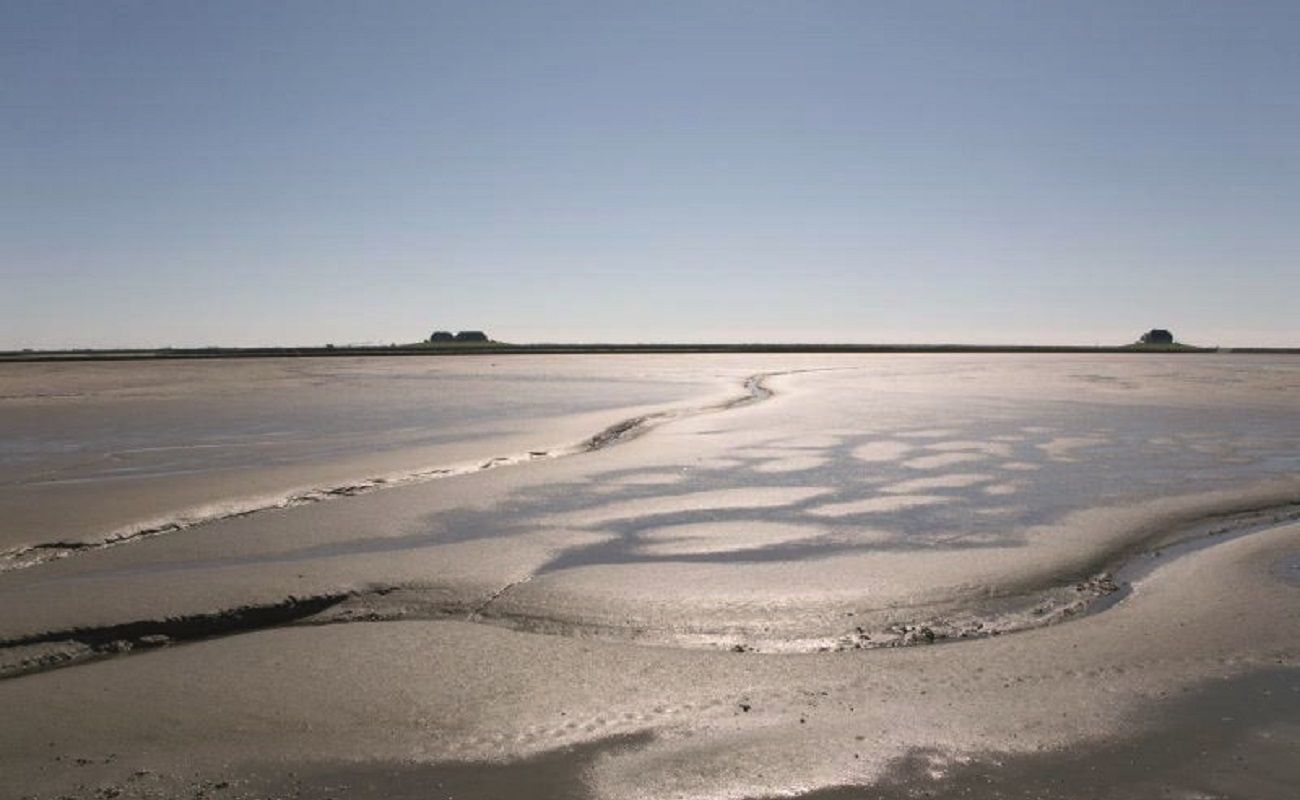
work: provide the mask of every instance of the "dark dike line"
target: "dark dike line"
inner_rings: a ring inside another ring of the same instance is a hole
[[[617,423],[571,447],[550,451],[532,450],[520,455],[487,458],[475,467],[460,469],[442,467],[419,469],[403,475],[371,478],[330,487],[309,490],[289,495],[274,503],[204,516],[186,517],[182,514],[176,519],[96,541],[58,540],[25,546],[0,553],[0,573],[25,569],[86,552],[104,549],[228,520],[242,518],[269,511],[281,510],[370,493],[381,489],[408,486],[461,475],[474,474],[497,468],[594,452],[637,438],[652,429],[672,420],[728,410],[764,401],[775,395],[764,383],[769,377],[821,370],[795,370],[782,372],[758,373],[747,377],[743,384],[745,394],[711,405],[670,410],[630,418]]]

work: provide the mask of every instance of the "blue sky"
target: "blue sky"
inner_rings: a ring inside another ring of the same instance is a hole
[[[1195,344],[1300,345],[1300,2],[1119,2],[189,3],[31,1],[0,6],[0,348],[413,341],[435,328],[479,328],[511,341],[769,341],[1123,343],[1158,325]]]

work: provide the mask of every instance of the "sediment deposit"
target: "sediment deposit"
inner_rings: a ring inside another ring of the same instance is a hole
[[[865,786],[938,791],[998,762],[1018,763],[1022,782],[1063,748],[1103,748],[1157,731],[1180,700],[1238,681],[1283,680],[1300,664],[1300,362],[1285,357],[1088,355],[749,355],[514,359],[503,377],[487,355],[447,367],[309,365],[311,391],[344,394],[306,423],[289,410],[305,378],[245,363],[282,438],[303,440],[265,464],[246,418],[166,430],[167,445],[185,451],[138,473],[104,472],[125,447],[106,439],[79,461],[38,428],[4,462],[6,568],[0,580],[0,704],[17,712],[0,725],[0,766],[19,797],[188,795],[201,789],[254,797],[327,785],[348,787],[345,796],[393,796],[440,779],[452,787],[472,767],[484,783],[549,776],[561,796],[620,798],[787,796]],[[162,375],[79,374],[75,365],[8,365],[30,387],[0,401],[15,430],[42,407],[55,418],[109,420],[140,402],[183,418],[238,381],[207,363],[177,389]],[[471,425],[450,411],[403,421],[448,385],[466,402],[487,387],[537,388],[548,404],[497,397]],[[345,424],[359,385],[386,424],[351,433]],[[1285,797],[1259,775],[1234,785],[1242,797]],[[1259,718],[1273,742],[1295,741],[1297,723]],[[1189,772],[1160,785],[1190,792],[1221,786]],[[211,465],[199,450],[213,445],[242,453]],[[156,453],[143,427],[127,450]],[[338,446],[312,443],[330,425]]]

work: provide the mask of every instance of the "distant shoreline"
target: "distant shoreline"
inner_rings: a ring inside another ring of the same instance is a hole
[[[792,344],[758,343],[748,344],[512,344],[491,342],[443,344],[422,343],[382,346],[238,347],[42,350],[0,351],[0,362],[49,362],[300,357],[523,355],[673,354],[718,353],[837,353],[890,354],[959,353],[1200,354],[1211,353],[1300,355],[1300,347],[1255,347],[1209,348],[1183,345],[1071,346],[1032,345]]]

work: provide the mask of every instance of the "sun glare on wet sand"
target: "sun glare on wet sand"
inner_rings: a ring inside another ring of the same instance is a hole
[[[794,355],[549,356],[0,365],[4,369],[0,687],[9,721],[0,727],[5,780],[27,797],[341,796],[856,797],[855,785],[889,798],[924,791],[1002,798],[1030,785],[1046,797],[1077,797],[1080,784],[1114,797],[1164,790],[1282,797],[1293,783],[1298,679],[1300,364],[1291,357],[973,354]],[[1194,730],[1230,708],[1234,727],[1214,734],[1215,758],[1179,761],[1203,745]],[[1129,743],[1145,759],[1108,766]]]
[[[356,0],[0,0],[0,800],[1297,800],[1300,796],[1300,105],[1300,2],[845,0],[667,2]]]

